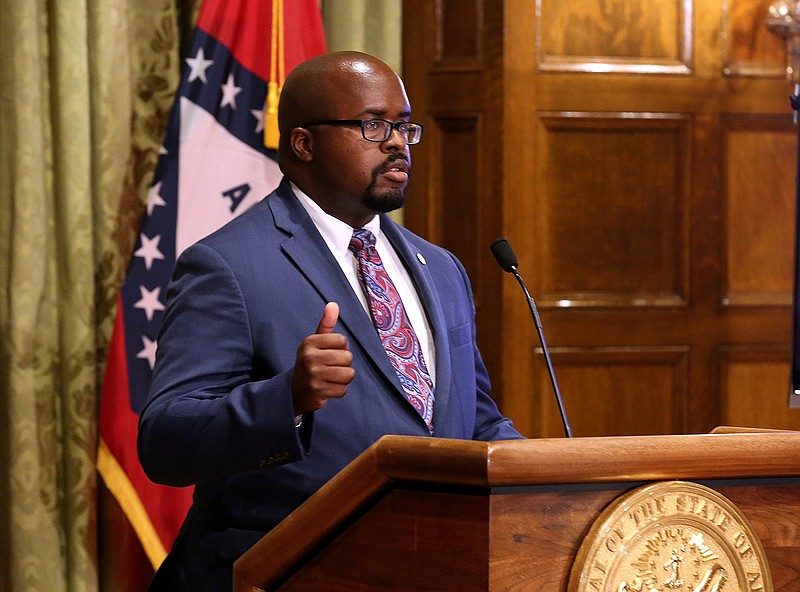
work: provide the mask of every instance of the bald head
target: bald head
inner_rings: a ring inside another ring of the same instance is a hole
[[[403,86],[397,74],[386,64],[377,58],[364,53],[352,51],[345,51],[319,55],[300,64],[289,74],[282,88],[278,115],[281,144],[279,151],[285,153],[288,149],[288,142],[291,130],[311,120],[341,117],[350,118],[356,114],[345,115],[349,104],[363,92],[367,85],[387,80]],[[282,158],[288,155],[283,153]]]

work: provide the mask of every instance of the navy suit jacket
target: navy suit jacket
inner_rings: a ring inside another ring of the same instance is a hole
[[[230,589],[232,561],[385,433],[429,436],[427,426],[407,400],[371,320],[307,213],[285,180],[276,191],[215,233],[187,249],[179,258],[168,294],[150,394],[140,419],[139,452],[143,467],[152,481],[177,486],[196,484],[194,502],[180,534],[151,589]],[[490,383],[475,342],[474,304],[466,271],[453,255],[381,216],[381,227],[411,275],[431,327],[435,348],[436,375],[433,437],[496,440],[522,437],[489,398]],[[314,333],[326,302],[337,301],[341,311],[335,330],[346,336],[353,357],[354,379],[343,398],[329,400],[323,408],[305,416],[303,426],[295,428],[290,382],[297,349],[303,338]]]

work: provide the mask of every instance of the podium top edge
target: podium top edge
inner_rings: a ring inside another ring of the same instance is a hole
[[[407,481],[487,487],[562,483],[640,481],[671,479],[699,479],[800,476],[800,431],[724,432],[705,434],[625,436],[515,440],[484,442],[401,436],[384,436],[371,449],[383,475],[389,481]]]

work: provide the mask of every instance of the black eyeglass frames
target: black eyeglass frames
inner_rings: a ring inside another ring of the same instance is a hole
[[[399,133],[403,136],[408,145],[413,145],[419,143],[423,134],[424,126],[418,123],[405,121],[393,122],[387,120],[381,119],[347,120],[334,120],[313,120],[306,123],[300,127],[307,127],[315,125],[356,126],[360,126],[363,138],[368,141],[373,142],[383,142],[389,139],[393,130],[397,129]]]

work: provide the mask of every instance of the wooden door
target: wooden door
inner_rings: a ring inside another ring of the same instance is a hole
[[[409,227],[459,255],[474,283],[481,346],[501,407],[527,436],[558,436],[563,434],[538,340],[520,286],[499,270],[488,249],[493,238],[507,236],[518,254],[520,270],[536,300],[573,430],[576,436],[704,432],[720,424],[800,429],[800,411],[788,409],[790,358],[797,130],[792,121],[783,43],[766,29],[767,0],[404,0],[404,73],[416,120],[426,123],[426,136],[414,152],[414,176],[405,219]]]

